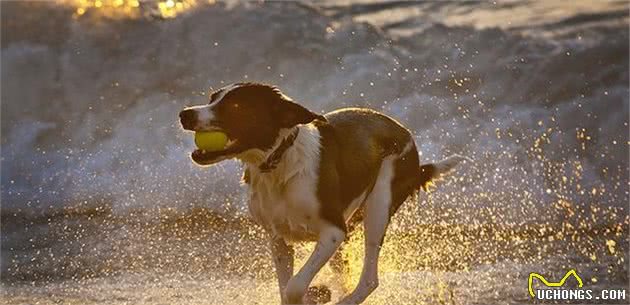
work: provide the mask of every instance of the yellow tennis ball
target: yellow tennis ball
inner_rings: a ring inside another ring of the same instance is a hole
[[[195,142],[198,148],[203,150],[214,151],[222,150],[226,145],[228,141],[228,138],[226,134],[222,132],[215,131],[207,132],[201,131],[195,133]]]

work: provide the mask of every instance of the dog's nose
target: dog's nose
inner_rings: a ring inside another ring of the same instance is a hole
[[[195,110],[191,109],[187,109],[180,112],[179,115],[181,123],[184,129],[192,130],[194,127],[196,120],[196,114]]]

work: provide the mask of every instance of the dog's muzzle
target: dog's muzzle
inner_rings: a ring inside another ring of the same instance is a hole
[[[181,124],[184,129],[189,130],[193,130],[194,132],[194,129],[197,123],[197,115],[195,110],[191,109],[182,110],[179,114]]]
[[[241,151],[238,141],[230,139],[229,140],[226,146],[223,150],[213,151],[208,151],[200,149],[194,150],[191,154],[191,159],[196,163],[200,165],[210,165],[232,157]],[[196,132],[203,131],[213,131],[215,130],[225,132],[219,127],[208,124],[208,126],[204,125],[200,126],[199,117],[199,112],[195,109],[184,109],[179,114],[180,121],[183,129]]]

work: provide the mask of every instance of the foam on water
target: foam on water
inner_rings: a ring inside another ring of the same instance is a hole
[[[238,184],[239,166],[230,162],[208,169],[194,167],[187,158],[192,146],[191,136],[179,128],[176,114],[184,105],[204,102],[206,89],[241,80],[255,80],[278,84],[287,94],[318,112],[345,106],[367,106],[380,109],[402,121],[414,132],[424,163],[457,151],[476,160],[477,167],[460,171],[461,181],[439,193],[460,196],[489,192],[498,183],[515,196],[503,204],[520,211],[524,201],[516,195],[532,194],[532,205],[541,210],[559,198],[583,205],[595,203],[608,207],[624,207],[627,196],[627,118],[628,108],[626,31],[605,23],[575,33],[551,39],[521,36],[519,32],[451,26],[428,22],[412,35],[390,37],[368,25],[333,19],[298,4],[249,5],[227,9],[220,5],[198,7],[177,18],[163,21],[141,19],[107,18],[90,11],[77,19],[59,12],[52,21],[59,29],[54,43],[47,43],[40,24],[24,21],[33,28],[33,35],[10,34],[3,46],[3,125],[2,191],[5,209],[54,209],[99,197],[117,208],[147,209],[158,205],[186,209],[197,205],[215,206],[226,198],[241,206]],[[40,5],[7,5],[7,9],[37,11],[62,10]],[[440,197],[444,204],[452,204],[468,213],[467,203]],[[475,200],[472,210],[493,204]]]

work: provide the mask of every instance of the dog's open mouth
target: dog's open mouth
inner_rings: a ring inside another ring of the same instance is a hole
[[[238,141],[236,140],[229,139],[227,143],[223,149],[219,150],[212,151],[199,149],[194,150],[191,155],[192,160],[198,164],[203,165],[210,165],[232,157],[239,152],[238,145]]]

